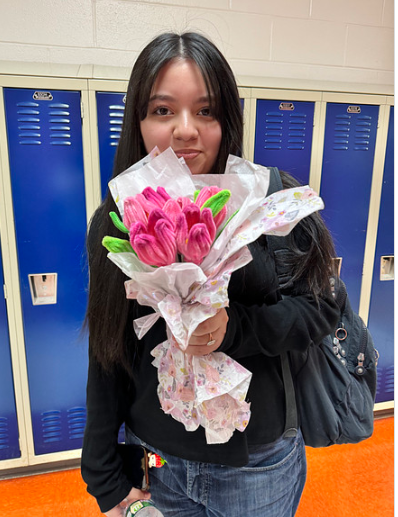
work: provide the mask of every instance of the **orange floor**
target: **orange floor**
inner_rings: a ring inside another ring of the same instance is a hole
[[[334,446],[324,449],[313,449],[307,448],[308,472],[307,482],[296,517],[392,517],[394,513],[394,418],[389,418],[376,420],[374,433],[371,438],[359,444]]]
[[[308,449],[308,479],[299,509],[295,517],[390,517],[394,516],[393,505],[393,440],[394,418],[387,418],[375,421],[375,431],[372,437],[361,444],[337,446],[325,449]],[[101,515],[95,502],[86,492],[79,470],[71,470],[0,481],[0,517],[16,517],[22,515],[28,517],[97,517]]]

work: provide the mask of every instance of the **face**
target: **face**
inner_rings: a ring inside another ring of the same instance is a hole
[[[141,132],[146,150],[148,154],[156,145],[162,153],[170,146],[178,157],[183,157],[193,174],[205,174],[211,172],[219,151],[222,135],[221,125],[213,116],[210,108],[209,99],[205,84],[199,68],[195,63],[189,60],[176,60],[165,65],[158,75],[153,87],[149,102],[147,116],[140,124]]]

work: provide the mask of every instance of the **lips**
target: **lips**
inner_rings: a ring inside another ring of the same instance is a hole
[[[201,151],[194,149],[184,149],[180,150],[176,150],[174,151],[178,158],[184,157],[183,158],[186,160],[191,160],[197,157],[201,152]]]

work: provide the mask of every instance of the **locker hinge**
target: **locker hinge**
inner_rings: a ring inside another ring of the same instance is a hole
[[[82,100],[80,104],[81,106],[81,119],[85,118],[84,117],[84,105]]]
[[[5,284],[3,284],[3,286],[4,298],[7,299],[7,288]]]

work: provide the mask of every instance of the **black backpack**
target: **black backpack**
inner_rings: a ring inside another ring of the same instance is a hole
[[[338,326],[333,333],[325,337],[319,345],[311,345],[305,353],[291,351],[281,355],[282,372],[285,390],[286,412],[285,436],[293,436],[300,426],[304,438],[305,444],[312,447],[324,447],[335,444],[356,443],[372,436],[374,416],[373,412],[376,390],[378,354],[369,331],[359,315],[352,310],[344,282],[338,276],[330,279],[336,300],[341,310]],[[278,257],[283,256],[283,250],[288,244],[288,239],[281,237],[267,236],[268,245],[274,255],[280,287],[286,283],[286,276],[278,273]],[[282,182],[277,168],[270,168],[271,176],[269,194],[282,188]]]

